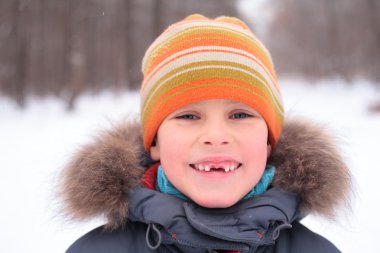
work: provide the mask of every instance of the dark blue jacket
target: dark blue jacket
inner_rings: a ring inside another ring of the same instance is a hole
[[[136,187],[129,198],[129,218],[125,227],[111,232],[105,232],[102,227],[95,229],[80,239],[71,246],[67,253],[86,253],[159,252],[180,252],[203,253],[235,250],[242,253],[249,252],[273,252],[290,253],[305,252],[306,248],[308,253],[318,252],[339,252],[330,242],[309,230],[297,221],[300,217],[297,211],[298,202],[296,196],[285,192],[279,189],[273,188],[261,195],[238,203],[230,208],[222,209],[207,209],[190,202],[186,202],[175,197],[150,190],[144,187]]]

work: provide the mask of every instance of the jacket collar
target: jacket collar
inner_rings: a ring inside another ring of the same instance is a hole
[[[290,223],[299,217],[297,210],[298,200],[295,194],[291,194],[276,188],[272,188],[260,195],[247,200],[243,200],[228,208],[222,209],[210,209],[201,207],[191,202],[187,202],[173,196],[161,193],[142,186],[137,186],[130,192],[129,199],[129,220],[155,225],[161,239],[160,244],[176,244],[176,246],[186,251],[187,246],[192,246],[201,249],[206,249],[210,248],[219,249],[239,250],[243,252],[247,251],[251,248],[256,248],[259,246],[273,244],[279,234],[279,230],[287,226],[291,227]]]

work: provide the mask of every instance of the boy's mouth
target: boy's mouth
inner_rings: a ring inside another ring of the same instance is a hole
[[[239,168],[242,164],[237,162],[231,161],[227,161],[225,162],[202,162],[198,163],[190,164],[190,167],[197,170],[206,172],[217,171],[231,172]]]

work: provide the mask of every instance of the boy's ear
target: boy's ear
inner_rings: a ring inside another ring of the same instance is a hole
[[[271,153],[272,147],[271,149],[271,144],[267,144],[267,157],[268,159]]]
[[[152,159],[156,161],[160,160],[159,144],[158,143],[157,139],[156,137],[152,144],[150,148],[150,155]]]

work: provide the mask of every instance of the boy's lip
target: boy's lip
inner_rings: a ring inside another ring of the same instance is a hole
[[[207,157],[200,159],[199,159],[194,162],[189,164],[191,168],[201,171],[209,172],[210,171],[221,170],[226,172],[233,171],[238,168],[242,165],[242,163],[233,158],[225,156],[218,156],[214,157]]]
[[[228,156],[208,156],[210,157],[206,157],[199,159],[198,159],[191,163],[193,164],[200,163],[213,162],[217,163],[224,162],[232,162],[239,163],[239,161],[238,160]]]

